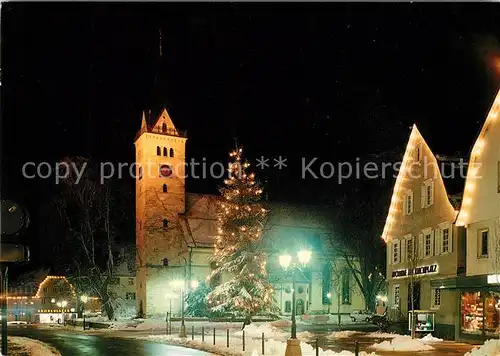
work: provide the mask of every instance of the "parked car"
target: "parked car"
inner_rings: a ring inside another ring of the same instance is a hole
[[[351,320],[354,322],[362,322],[360,321],[370,322],[372,319],[374,315],[374,314],[368,311],[364,310],[353,310],[350,315]]]
[[[7,325],[26,325],[29,324],[25,321],[9,321],[8,320]]]

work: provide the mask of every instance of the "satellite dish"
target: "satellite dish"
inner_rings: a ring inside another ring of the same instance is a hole
[[[21,230],[29,225],[29,217],[25,210],[18,204],[8,200],[1,200],[1,219],[0,224],[1,232],[2,236],[13,236],[18,234]]]

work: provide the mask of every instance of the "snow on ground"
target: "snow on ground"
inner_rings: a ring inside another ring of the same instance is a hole
[[[206,342],[202,342],[198,340],[182,339],[176,337],[165,335],[150,335],[150,336],[139,338],[152,341],[193,348],[210,352],[225,356],[258,356],[262,355],[262,349],[261,340],[250,338],[246,339],[246,346],[245,351],[242,351],[242,342],[241,338],[234,338],[230,340],[230,348],[226,347],[226,337],[216,337],[216,345],[214,346],[211,340],[206,340]],[[286,345],[286,341],[280,341],[272,339],[268,339],[265,343],[265,356],[281,356],[285,354]],[[324,351],[320,349],[319,356],[354,356],[354,353],[347,351],[336,352],[328,350]],[[316,351],[312,346],[301,341],[302,356],[316,356]],[[378,356],[374,353],[360,352],[359,356]]]
[[[288,333],[286,333],[282,330],[277,327],[272,325],[268,323],[257,325],[253,323],[244,327],[245,335],[252,338],[261,338],[263,333],[266,338],[282,338],[288,336]],[[240,331],[234,332],[233,335],[241,337],[243,333],[240,329]]]
[[[444,342],[443,341],[443,339],[437,338],[435,337],[430,333],[420,339],[423,342],[427,344],[428,343]]]
[[[499,356],[500,354],[500,340],[496,339],[490,339],[485,342],[482,346],[478,347],[474,347],[471,352],[467,352],[464,356]]]
[[[420,339],[412,339],[411,336],[406,336],[398,335],[390,341],[385,341],[371,345],[370,348],[379,351],[413,351],[411,352],[420,351],[427,351],[434,350],[434,347],[428,345]]]
[[[328,335],[326,337],[329,339],[333,339],[348,338],[354,335],[359,333],[358,331],[346,330],[342,331],[334,331]]]
[[[297,333],[297,338],[302,341],[306,342],[310,342],[314,341],[317,337],[315,334],[308,331],[303,331],[305,332],[301,332]],[[288,332],[287,334],[287,339],[288,337]]]
[[[9,342],[16,346],[21,348],[27,355],[32,356],[61,356],[57,350],[50,346],[42,342],[37,340],[24,337],[8,337]]]

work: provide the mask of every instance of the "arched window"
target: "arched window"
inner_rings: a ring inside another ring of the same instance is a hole
[[[167,156],[167,148],[165,147],[163,147],[163,156]]]
[[[168,230],[168,221],[167,219],[163,219],[163,226],[166,231]]]
[[[162,260],[163,266],[168,266],[169,260],[168,262],[168,258],[165,258]]]
[[[162,132],[165,133],[167,132],[167,127],[166,123],[163,123],[162,126]]]
[[[168,188],[166,184],[163,184],[163,191],[165,194],[168,190]]]
[[[170,157],[174,157],[174,149],[172,148],[170,148]]]
[[[291,301],[285,301],[285,311],[286,313],[290,313],[291,311]]]
[[[158,145],[157,147],[157,155],[160,156],[161,154],[161,149]]]

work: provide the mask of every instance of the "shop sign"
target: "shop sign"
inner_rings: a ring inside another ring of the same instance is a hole
[[[412,269],[406,269],[396,270],[392,272],[392,278],[398,278],[405,277],[413,275],[423,275],[437,273],[438,271],[438,264],[435,264],[431,265],[423,266]]]

